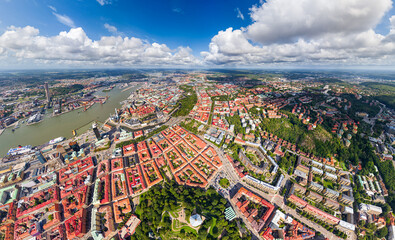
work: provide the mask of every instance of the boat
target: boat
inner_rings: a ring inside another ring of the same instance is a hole
[[[28,126],[29,125],[35,123],[36,123],[42,120],[42,116],[40,112],[38,112],[36,113],[30,117],[29,118],[27,121]]]
[[[18,121],[14,127],[13,130],[18,129],[20,126],[19,127],[20,121]]]
[[[114,87],[115,86],[110,86],[110,87],[103,89],[102,92],[107,92],[111,91]]]
[[[28,146],[20,146],[17,148],[12,148],[8,151],[7,155],[15,155],[24,154],[28,153],[32,151],[32,146],[30,145],[26,145]]]
[[[92,103],[84,105],[84,109],[83,112],[87,111],[88,109],[94,105],[94,102],[92,102]]]
[[[50,145],[58,143],[63,141],[66,139],[63,137],[59,137],[54,139],[53,139],[49,141],[49,143]]]

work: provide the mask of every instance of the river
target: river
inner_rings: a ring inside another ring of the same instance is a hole
[[[105,104],[96,103],[84,113],[82,108],[54,117],[50,117],[47,113],[45,119],[39,123],[27,126],[25,124],[21,124],[19,128],[12,132],[12,128],[7,128],[0,137],[0,156],[5,156],[10,148],[20,145],[28,145],[37,146],[45,143],[52,139],[62,136],[63,137],[68,138],[72,137],[72,130],[78,129],[76,133],[82,133],[89,129],[91,126],[92,121],[104,122],[108,118],[110,114],[115,113],[115,108],[121,107],[120,102],[126,99],[136,87],[124,92],[116,86],[109,92],[98,92],[94,95],[103,96],[109,95],[109,98]]]

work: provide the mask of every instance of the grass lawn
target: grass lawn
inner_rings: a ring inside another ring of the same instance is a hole
[[[176,212],[171,212],[170,215],[174,218],[178,218],[179,216],[180,215]]]
[[[135,212],[136,217],[137,216],[140,217],[141,213],[141,209],[137,208]]]
[[[323,182],[323,186],[325,187],[329,187],[327,188],[333,189],[333,183],[330,181],[324,179]]]
[[[224,178],[220,179],[219,183],[221,187],[225,188],[225,189],[229,187],[230,183],[228,179],[227,178]]]
[[[186,223],[181,223],[178,219],[174,219],[172,222],[172,229],[175,231],[179,231],[181,230],[181,226],[182,228],[185,224]]]
[[[344,162],[340,162],[341,166],[344,171],[348,171],[348,170]]]
[[[210,227],[209,233],[212,235],[214,235],[212,231],[213,229],[216,225],[216,223],[217,219],[215,218],[212,219],[213,221]]]
[[[172,222],[172,230],[178,232],[182,230],[183,229],[187,232],[191,232],[195,234],[197,234],[197,231],[194,229],[188,226],[186,225],[188,224],[178,221],[180,220],[174,219]]]
[[[173,220],[172,225],[172,231],[169,231],[162,235],[161,236],[163,240],[168,240],[181,239],[185,239],[183,238],[181,238],[180,232],[183,228],[186,233],[192,233],[194,236],[191,238],[185,238],[187,240],[191,240],[196,239],[197,233],[197,231],[185,225],[185,223],[181,223],[177,220]],[[178,225],[177,227],[174,225]]]
[[[318,177],[319,176],[314,176],[314,182],[316,182],[322,184],[322,178]]]
[[[188,226],[184,226],[180,228],[185,230],[185,232],[190,232],[196,234],[197,234],[197,231],[194,229]]]
[[[177,209],[173,211],[169,211],[170,215],[174,218],[178,218],[179,216],[178,212],[181,210],[181,204]]]

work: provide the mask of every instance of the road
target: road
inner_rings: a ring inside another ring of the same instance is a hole
[[[188,117],[185,116],[181,116],[183,117],[171,117],[165,124],[165,125],[170,126],[177,124],[178,124],[183,121]]]
[[[236,213],[237,217],[241,218],[245,222],[246,226],[253,234],[255,239],[262,239],[259,235],[259,233],[254,230],[248,220],[239,212],[237,207],[232,203],[229,191],[220,187],[218,183],[220,178],[225,177],[230,181],[230,189],[237,185],[245,185],[242,180],[236,172],[232,165],[227,159],[223,150],[218,148],[216,145],[204,139],[204,137],[200,136],[207,144],[215,149],[223,164],[215,176],[209,181],[208,186],[212,186],[220,192],[220,194],[224,196],[232,206]],[[330,232],[321,226],[300,215],[293,209],[285,205],[285,200],[281,195],[275,194],[269,194],[251,187],[247,187],[277,207],[281,208],[288,214],[302,223],[306,226],[320,233],[331,240],[340,239]],[[98,154],[92,153],[88,154],[88,156],[97,155],[98,162],[104,159],[109,159],[113,148],[113,145],[111,148]],[[172,118],[165,124],[168,125],[178,124],[187,117],[178,117],[176,118]],[[92,140],[95,136],[90,132],[78,137],[82,140],[87,139]],[[348,240],[357,240],[355,233],[348,235]],[[90,199],[87,209],[91,211],[92,205],[92,199]],[[284,183],[290,177],[284,172],[285,178]],[[84,236],[85,240],[92,235],[89,233]],[[95,179],[93,179],[91,188],[92,192]],[[148,190],[147,188],[145,191],[141,192],[135,196],[139,195]],[[113,201],[109,204],[113,205]],[[88,227],[90,230],[90,223]]]
[[[298,214],[295,210],[285,205],[284,199],[281,195],[277,194],[268,194],[255,188],[249,187],[248,188],[253,190],[253,191],[270,202],[277,207],[281,208],[288,214],[302,223],[308,227],[320,233],[330,240],[336,240],[341,239],[330,232],[323,227]],[[242,183],[243,181],[236,172],[233,167],[225,156],[224,152],[211,142],[204,140],[204,141],[215,149],[220,157],[223,163],[222,170],[229,180],[232,186],[238,183]],[[243,215],[239,213],[238,208],[235,207],[230,200],[230,197],[228,193],[222,195],[230,202],[238,217],[242,218],[246,224],[246,225],[256,236],[260,236],[251,226],[247,220]],[[357,238],[355,233],[348,235],[347,240],[356,240]],[[215,183],[215,181],[210,181],[209,184],[218,190],[218,184]],[[284,183],[290,177],[285,173],[285,178]],[[257,237],[260,239],[262,237]],[[216,177],[212,179],[216,179]]]

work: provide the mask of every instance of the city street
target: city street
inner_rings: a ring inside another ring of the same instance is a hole
[[[341,239],[335,235],[316,223],[311,221],[304,217],[300,215],[293,209],[285,205],[284,199],[281,195],[275,194],[268,194],[255,188],[248,186],[246,187],[250,189],[276,206],[281,208],[288,214],[308,227],[314,230],[319,232],[327,238],[331,240],[336,240]],[[238,175],[235,171],[233,167],[225,156],[224,152],[220,149],[214,144],[206,140],[204,141],[214,148],[217,152],[221,159],[223,164],[222,171],[226,177],[230,180],[231,186],[242,182]],[[237,207],[232,206],[237,214],[237,216],[243,218],[246,225],[256,236],[260,236],[253,229],[246,219],[239,213]],[[356,240],[357,238],[355,233],[348,235],[348,240]],[[218,190],[218,185],[212,180],[209,184]],[[223,194],[231,203],[229,194]],[[289,177],[289,176],[285,174],[284,184]],[[247,184],[241,184],[245,186]],[[257,237],[260,239],[262,237]]]

